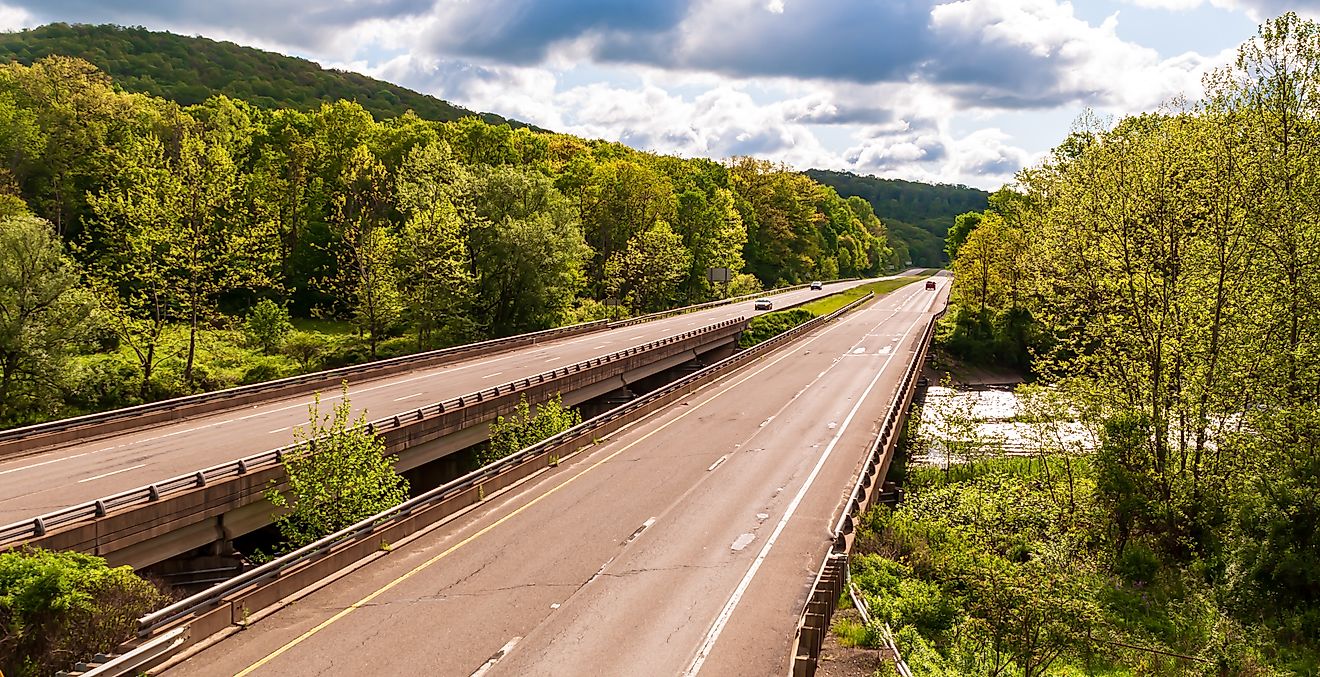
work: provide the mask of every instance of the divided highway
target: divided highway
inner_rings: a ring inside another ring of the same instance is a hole
[[[311,393],[277,399],[258,405],[222,411],[100,439],[64,445],[45,452],[0,463],[0,525],[13,522],[287,444],[293,441],[292,428],[306,422]],[[748,301],[617,329],[592,333],[498,354],[382,378],[351,383],[349,393],[356,411],[368,410],[369,418],[386,416],[536,374],[735,317],[759,314]],[[773,297],[778,307],[864,284],[860,281],[827,285],[825,291],[798,290]],[[340,393],[323,393],[322,402],[332,405]]]
[[[830,530],[925,325],[947,297],[947,278],[937,278],[938,291],[911,284],[734,373],[566,461],[558,468],[451,521],[394,547],[392,551],[169,670],[171,675],[433,674],[437,675],[682,674],[787,674],[794,628],[816,571],[830,545]]]

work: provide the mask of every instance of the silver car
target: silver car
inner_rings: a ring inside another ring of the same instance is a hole
[[[754,310],[771,310],[773,306],[772,301],[769,299],[762,298],[755,300],[754,305]]]

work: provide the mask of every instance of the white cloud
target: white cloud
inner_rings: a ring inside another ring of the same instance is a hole
[[[4,4],[0,4],[0,31],[15,31],[35,26],[38,23],[33,15],[25,9]]]

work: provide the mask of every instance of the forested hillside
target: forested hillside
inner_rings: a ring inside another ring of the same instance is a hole
[[[841,172],[814,169],[805,172],[812,179],[833,188],[844,197],[858,196],[868,201],[889,229],[891,246],[901,257],[905,252],[914,265],[937,267],[947,263],[944,247],[945,236],[958,214],[986,209],[989,193],[962,185],[940,184],[935,185]]]
[[[478,114],[436,98],[352,72],[328,70],[311,61],[201,37],[190,37],[138,28],[107,25],[71,25],[58,23],[18,32],[0,33],[0,62],[15,61],[27,65],[47,56],[58,55],[77,57],[89,61],[127,91],[145,93],[188,105],[196,105],[219,93],[266,109],[289,108],[308,112],[340,99],[356,102],[378,119],[396,117],[411,110],[424,119],[450,121]],[[490,123],[506,122],[500,116],[483,112],[479,117]]]
[[[309,111],[261,108],[220,95],[193,106],[116,89],[107,75],[79,58],[49,57],[30,65],[0,65],[0,252],[0,420],[9,424],[139,402],[410,351],[628,313],[641,313],[804,280],[871,275],[896,267],[884,227],[861,198],[848,199],[794,171],[746,157],[720,162],[653,155],[617,144],[484,123],[475,118],[439,123],[408,115],[377,122],[360,104],[339,100]],[[710,267],[727,267],[736,273],[730,284],[707,282]]]

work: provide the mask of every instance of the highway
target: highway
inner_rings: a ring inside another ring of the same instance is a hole
[[[486,501],[452,521],[393,546],[392,551],[169,669],[168,675],[306,675],[361,674],[495,675],[763,675],[786,674],[796,622],[817,569],[829,547],[831,529],[928,318],[945,302],[948,278],[939,276],[937,292],[916,282],[811,333],[578,454],[555,469]]]
[[[0,463],[0,524],[6,524],[292,443],[294,427],[305,423],[312,392],[306,394],[272,400],[264,404],[210,413],[150,428],[128,431],[116,436],[65,445],[41,453]],[[350,383],[349,395],[356,412],[367,411],[369,419],[384,417],[621,350],[739,316],[749,317],[761,313],[748,301],[626,327],[567,338],[498,354],[371,380]],[[800,290],[773,296],[776,307],[833,293],[867,281],[828,284],[823,291]],[[337,391],[322,394],[323,412],[341,396]]]

